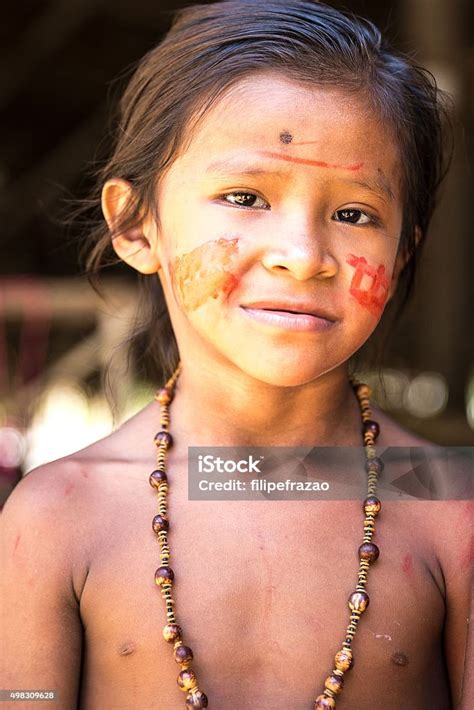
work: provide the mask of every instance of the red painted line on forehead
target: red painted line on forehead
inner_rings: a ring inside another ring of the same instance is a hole
[[[321,141],[317,141],[316,140],[312,141],[306,141],[292,142],[292,146],[312,145],[319,143]]]
[[[273,152],[269,151],[259,151],[259,153],[267,157],[295,163],[324,168],[337,168],[352,171],[360,170],[364,163],[359,163],[352,165],[332,164],[324,161],[312,160]]]

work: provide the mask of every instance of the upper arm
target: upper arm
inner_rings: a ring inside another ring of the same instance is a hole
[[[444,647],[454,710],[469,710],[474,707],[474,679],[472,659],[474,655],[474,636],[471,623],[473,607],[472,593],[473,589],[474,536],[473,521],[474,506],[472,501],[456,501],[449,504],[450,531],[443,557],[443,570],[446,587],[446,615],[444,631]]]
[[[27,475],[16,487],[6,502],[0,519],[2,557],[0,583],[2,649],[2,687],[6,689],[45,690],[56,690],[60,699],[53,707],[69,710],[76,707],[79,687],[82,640],[82,627],[73,582],[73,572],[75,564],[74,542],[78,527],[69,502],[65,502],[64,481],[51,464]],[[19,710],[32,704],[16,701],[5,706]]]

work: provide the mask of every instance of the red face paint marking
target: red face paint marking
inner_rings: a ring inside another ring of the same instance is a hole
[[[298,142],[293,142],[292,145],[297,146],[313,145],[319,143],[319,141],[300,141]]]
[[[230,272],[238,250],[238,238],[228,240],[221,238],[215,241],[207,242],[188,253],[174,259],[174,263],[170,265],[170,272],[175,294],[185,309],[189,311],[195,310],[209,299],[217,299],[219,295],[226,295],[235,288],[238,282],[237,278]]]
[[[358,302],[362,306],[368,310],[377,318],[381,315],[388,294],[389,282],[385,274],[385,269],[384,265],[380,265],[376,268],[371,266],[364,257],[360,257],[350,254],[347,262],[356,269],[350,285],[350,293]],[[370,284],[367,286],[361,282],[370,280]]]
[[[65,497],[69,495],[75,487],[75,485],[73,482],[69,482],[66,486],[64,490],[64,495]]]
[[[413,573],[413,562],[412,557],[408,552],[403,558],[402,565],[402,569],[405,574],[410,575]]]
[[[258,151],[264,156],[285,161],[317,167],[328,168],[337,168],[352,171],[356,171],[360,170],[364,163],[359,163],[352,165],[333,164],[322,161],[312,160],[268,151]]]
[[[464,557],[464,559],[462,565],[467,567],[470,568],[474,562],[474,540],[471,540],[469,546],[466,551]]]

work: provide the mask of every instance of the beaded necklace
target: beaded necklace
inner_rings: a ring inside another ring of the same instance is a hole
[[[366,455],[367,495],[363,503],[364,525],[363,541],[358,550],[359,564],[357,584],[354,591],[348,598],[350,617],[342,647],[335,655],[333,669],[324,682],[324,692],[315,699],[314,710],[336,708],[335,697],[343,690],[343,676],[353,665],[352,643],[361,615],[369,606],[369,597],[365,590],[369,566],[379,558],[379,548],[371,541],[375,531],[375,518],[381,509],[381,502],[375,495],[377,476],[383,469],[383,462],[376,456],[375,441],[379,434],[379,424],[372,420],[369,399],[371,392],[369,386],[349,379],[358,400],[361,412],[363,441]],[[157,391],[155,398],[160,403],[160,421],[161,429],[154,438],[157,449],[157,467],[149,477],[149,484],[158,491],[159,514],[153,518],[152,527],[159,540],[161,565],[155,572],[155,580],[165,601],[167,622],[163,629],[164,640],[174,645],[174,658],[181,669],[177,678],[178,687],[186,693],[185,708],[208,708],[208,698],[199,687],[197,678],[191,667],[193,656],[192,649],[182,643],[182,628],[177,623],[174,609],[175,603],[171,592],[174,580],[174,572],[169,565],[170,551],[168,540],[169,523],[167,502],[168,482],[165,463],[167,450],[173,445],[173,439],[169,431],[169,407],[174,395],[174,388],[181,369],[181,361],[163,388]]]

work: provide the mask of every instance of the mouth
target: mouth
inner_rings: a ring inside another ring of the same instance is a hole
[[[261,308],[260,310],[264,310],[269,312],[282,313],[288,313],[298,315],[310,315],[314,317],[321,318],[326,320],[330,320],[330,319],[319,314],[302,311],[293,310],[280,308]]]
[[[327,309],[319,305],[315,305],[309,301],[285,299],[280,300],[273,299],[271,300],[262,300],[241,305],[241,308],[261,310],[279,313],[286,313],[296,315],[310,315],[320,319],[336,322],[339,319]]]
[[[313,332],[326,330],[335,324],[336,321],[318,314],[279,308],[259,307],[253,304],[250,306],[240,306],[246,316],[267,326],[275,327],[280,329],[296,331],[306,331]]]

